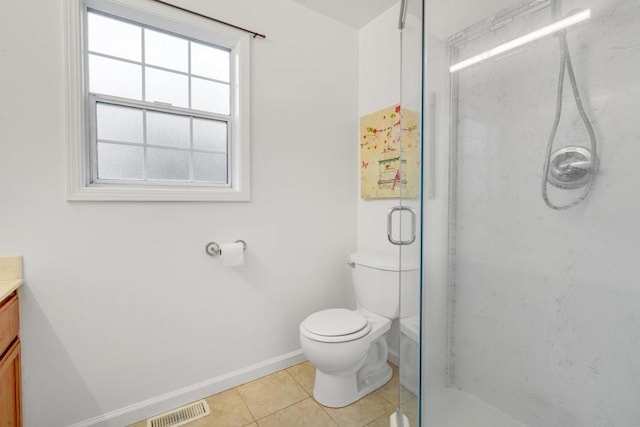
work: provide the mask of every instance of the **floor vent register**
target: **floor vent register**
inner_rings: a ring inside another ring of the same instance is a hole
[[[205,400],[199,401],[162,414],[147,420],[147,427],[177,427],[206,416],[210,414],[209,406]]]

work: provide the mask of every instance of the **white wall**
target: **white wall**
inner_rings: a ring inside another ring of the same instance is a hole
[[[416,111],[420,111],[421,67],[421,16],[408,15],[403,44],[401,45],[400,31],[398,30],[399,4],[396,4],[361,29],[359,33],[359,117],[367,115],[402,102],[403,107]],[[419,198],[412,199],[404,198],[401,203],[399,198],[385,199],[361,199],[359,183],[358,196],[358,250],[364,252],[384,253],[397,256],[400,247],[391,244],[387,237],[387,214],[390,208],[401,204],[411,206],[419,214]],[[400,216],[395,214],[393,224],[393,237],[401,236],[405,240],[410,238],[410,227],[399,228]],[[414,246],[405,248],[404,254],[411,254],[414,262],[419,258],[419,239]],[[403,214],[402,221],[409,225],[409,216]],[[412,86],[416,90],[411,90],[408,86]],[[403,79],[404,88],[400,85]]]
[[[359,94],[358,117],[366,115],[391,106],[400,102],[400,59],[400,34],[397,28],[399,11],[399,5],[395,5],[382,14],[360,30],[359,35]],[[358,184],[358,219],[357,226],[358,252],[375,252],[393,255],[398,253],[398,247],[390,244],[387,238],[387,213],[390,208],[398,205],[398,199],[387,199],[365,200],[360,197],[360,184]]]
[[[65,182],[63,1],[1,2],[0,12],[0,254],[24,254],[26,283],[21,292],[23,355],[24,412],[26,427],[63,426],[122,409],[116,423],[148,415],[144,406],[125,408],[175,391],[171,406],[186,398],[178,389],[198,384],[299,350],[297,326],[306,315],[318,309],[353,304],[350,272],[344,261],[356,247],[358,38],[356,31],[286,0],[180,1],[181,5],[266,33],[267,40],[252,40],[252,202],[246,203],[69,203],[64,200]],[[249,244],[244,267],[224,269],[217,260],[203,254],[208,241],[224,242],[242,238]]]
[[[593,20],[567,32],[581,95],[600,142],[600,170],[592,193],[584,203],[567,211],[551,211],[541,199],[540,183],[547,139],[554,118],[559,57],[557,38],[548,38],[505,57],[460,72],[458,223],[455,340],[456,385],[531,426],[593,427],[605,425],[627,427],[640,425],[640,372],[637,365],[640,358],[640,289],[638,285],[638,252],[640,204],[637,197],[640,128],[638,124],[640,89],[638,82],[640,18],[638,3],[632,0],[563,1],[564,13],[576,7],[593,7]],[[589,145],[585,128],[577,112],[567,79],[562,120],[555,147],[574,144]],[[546,11],[521,24],[517,20],[501,31],[468,47],[462,58],[551,21]],[[559,189],[550,194],[559,203]],[[579,193],[565,191],[567,200]]]

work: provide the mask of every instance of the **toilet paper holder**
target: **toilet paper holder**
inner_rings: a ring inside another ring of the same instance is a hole
[[[220,256],[221,254],[221,249],[218,243],[214,242],[210,242],[206,245],[205,249],[206,253],[211,256]],[[246,241],[242,240],[236,240],[235,243],[242,243],[243,247],[243,251],[246,251],[247,247]]]

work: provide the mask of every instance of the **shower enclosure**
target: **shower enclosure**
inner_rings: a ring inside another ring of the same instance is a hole
[[[640,170],[637,166],[640,155],[640,3],[636,0],[490,0],[425,0],[424,162],[423,223],[422,413],[420,417],[422,426],[640,427],[640,225]]]
[[[399,364],[398,410],[391,420],[391,425],[401,427],[418,425],[420,415],[421,343],[421,274],[414,274],[410,271],[402,272],[412,267],[419,268],[422,244],[421,234],[423,181],[420,173],[414,177],[418,182],[418,194],[407,194],[404,187],[400,185],[400,195],[397,207],[391,209],[399,209],[399,226],[398,235],[403,236],[399,242],[392,238],[394,234],[389,228],[389,240],[398,246],[400,258],[400,310],[398,322],[399,342],[398,354]],[[403,168],[423,170],[422,154],[422,125],[423,27],[423,2],[419,0],[401,0],[398,27],[400,34],[400,65],[401,144],[402,158],[407,162],[400,162],[400,171],[402,177]],[[418,154],[414,157],[407,154],[412,151]],[[389,214],[391,219],[393,214],[391,210]]]

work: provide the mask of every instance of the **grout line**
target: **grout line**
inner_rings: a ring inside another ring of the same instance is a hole
[[[239,385],[238,387],[235,387],[231,390],[235,390],[236,392],[239,396],[243,404],[253,419],[253,421],[252,423],[256,423],[257,425],[257,420],[255,416],[250,409],[247,403],[238,389]],[[243,384],[242,385],[248,384],[251,382]],[[246,425],[250,425],[251,423],[250,423]]]
[[[341,427],[339,423],[326,411],[324,406],[317,402],[313,397],[311,393],[307,392],[307,391],[299,381],[289,372],[288,371],[289,368],[285,369],[285,370],[294,380],[307,394],[312,401],[320,407],[320,408],[329,418],[336,426]],[[306,362],[301,362],[299,365]],[[298,365],[293,365],[296,366]]]
[[[395,407],[399,406],[398,405],[387,398],[376,390],[370,394],[375,394],[379,397],[384,401],[389,403]]]
[[[331,415],[326,409],[326,407],[318,402],[316,402],[320,407],[338,427],[354,427],[352,426],[343,426],[333,417]],[[347,405],[350,406],[352,405]]]
[[[247,402],[245,400],[242,396],[242,394],[238,392],[243,402],[249,411],[253,418],[256,424],[261,420],[263,420],[268,417],[293,406],[301,402],[310,398],[309,394],[295,379],[287,370],[288,368],[284,369],[249,382],[241,385],[236,388],[250,384],[258,381],[266,376],[273,375],[278,373],[283,372],[291,378],[298,387],[300,387],[306,395],[304,398],[284,407],[279,409],[264,416],[259,418],[256,417],[248,406]]]
[[[289,368],[284,369],[284,370],[294,381],[307,395],[307,396],[312,397],[312,396],[297,379],[290,373],[288,371]],[[298,365],[293,365],[296,366]],[[302,363],[304,363],[303,361]]]
[[[325,414],[327,414],[332,421],[337,425],[340,427],[341,427],[337,420],[334,419],[331,415],[331,414],[326,411],[324,406],[316,402],[318,404]]]
[[[311,397],[306,397],[306,398],[291,404],[287,406],[277,410],[260,418],[255,420],[254,422],[262,421],[263,420],[275,414],[285,410],[302,402],[310,398]]]

